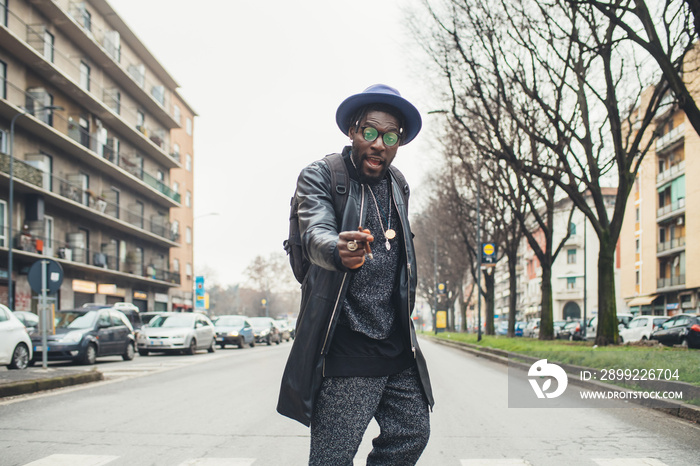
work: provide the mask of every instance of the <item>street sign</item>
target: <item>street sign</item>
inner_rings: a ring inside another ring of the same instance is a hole
[[[482,265],[495,265],[496,263],[497,251],[497,247],[495,243],[487,242],[489,243],[482,243],[482,249],[481,247],[482,257]]]
[[[445,311],[437,311],[436,320],[436,328],[441,329],[445,329],[447,326],[447,312]]]
[[[42,263],[45,263],[45,274],[46,280],[45,284],[47,294],[52,294],[57,292],[60,288],[63,278],[63,269],[59,263],[51,259],[40,259],[31,266],[28,273],[28,280],[31,288],[35,293],[40,294],[42,293]]]

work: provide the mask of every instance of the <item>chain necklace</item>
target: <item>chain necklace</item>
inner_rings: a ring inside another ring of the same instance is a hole
[[[391,245],[390,241],[396,237],[396,231],[391,228],[391,210],[392,192],[390,184],[388,187],[389,195],[389,216],[385,217],[378,204],[376,197],[373,192],[372,187],[368,185],[370,193],[371,193],[377,210],[379,223],[386,241],[385,242],[385,246],[387,250],[391,250]],[[382,221],[383,217],[386,221],[387,225],[387,229],[385,231]]]

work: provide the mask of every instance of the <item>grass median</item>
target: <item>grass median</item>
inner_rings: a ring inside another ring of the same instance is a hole
[[[531,338],[482,335],[481,341],[477,341],[477,335],[472,333],[457,333],[445,332],[436,334],[424,332],[423,336],[470,344],[478,347],[498,349],[511,353],[518,353],[531,357],[546,359],[550,361],[580,366],[600,370],[638,371],[645,371],[646,376],[673,381],[689,383],[700,387],[700,350],[693,349],[640,345],[612,345],[598,348],[591,342],[560,340],[540,340]]]

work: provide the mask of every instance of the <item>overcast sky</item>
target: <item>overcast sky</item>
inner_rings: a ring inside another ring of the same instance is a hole
[[[418,107],[424,119],[424,130],[414,142],[400,149],[394,164],[404,172],[414,194],[420,190],[420,181],[432,165],[426,128],[438,119],[428,113],[431,78],[421,74],[422,51],[415,46],[403,22],[405,6],[412,2],[396,0],[301,0],[198,0],[109,0],[113,7],[181,86],[180,92],[199,115],[195,121],[194,186],[195,226],[195,273],[206,272],[207,283],[233,284],[245,281],[243,271],[256,256],[280,252],[288,231],[289,201],[293,193],[297,175],[304,166],[328,153],[340,151],[348,140],[335,125],[335,111],[342,100],[376,82],[394,86]]]

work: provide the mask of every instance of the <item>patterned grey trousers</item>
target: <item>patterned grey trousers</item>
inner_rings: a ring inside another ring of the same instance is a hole
[[[311,443],[309,464],[315,466],[351,466],[364,434],[372,418],[375,418],[380,428],[380,435],[373,440],[373,448],[367,459],[367,465],[415,465],[428,442],[430,431],[428,407],[422,392],[416,368],[412,367],[398,374],[385,377],[329,377],[324,379],[315,405],[311,423]]]

